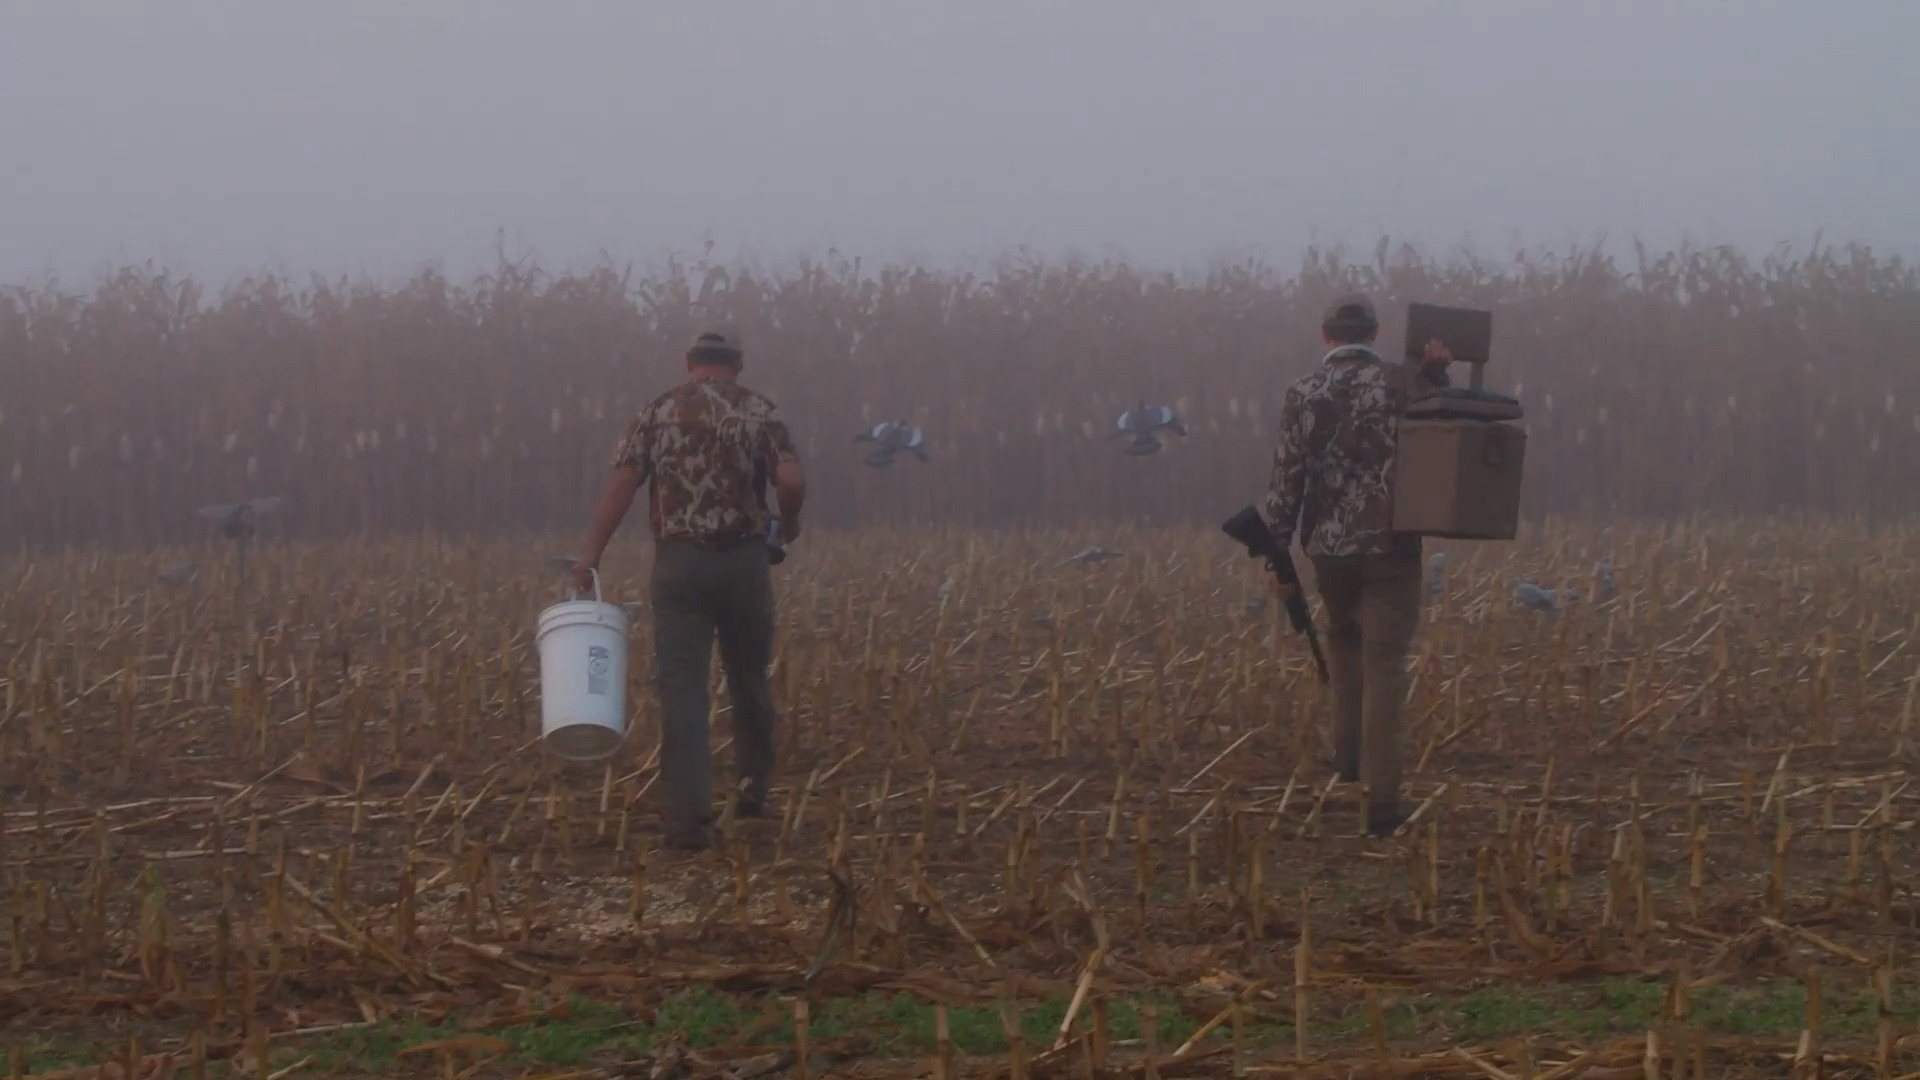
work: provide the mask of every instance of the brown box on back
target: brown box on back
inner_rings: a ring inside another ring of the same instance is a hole
[[[1483,311],[1413,303],[1409,309],[1405,352],[1412,365],[1432,338],[1445,342],[1455,357],[1471,365],[1470,386],[1445,389],[1414,399],[1400,423],[1394,477],[1393,529],[1431,537],[1474,540],[1509,540],[1517,534],[1526,435],[1513,421],[1524,415],[1517,400],[1482,389],[1483,370],[1490,354],[1491,314]]]
[[[1405,418],[1400,423],[1395,468],[1393,526],[1396,531],[1453,539],[1506,540],[1516,537],[1526,439],[1525,432],[1512,423],[1471,419]]]

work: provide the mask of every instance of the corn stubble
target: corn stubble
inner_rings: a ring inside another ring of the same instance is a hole
[[[657,721],[648,683],[648,620],[635,623],[632,737],[611,762],[567,768],[537,749],[538,675],[529,629],[552,584],[523,569],[550,543],[403,541],[260,547],[251,602],[155,586],[150,570],[169,553],[19,556],[0,566],[0,778],[9,794],[0,845],[12,1025],[100,1025],[100,1013],[164,1019],[171,1034],[100,1046],[123,1069],[266,1056],[292,1032],[418,1016],[511,1022],[577,993],[642,1006],[692,984],[774,992],[768,1026],[816,1015],[829,999],[884,986],[943,1004],[997,1007],[1011,1034],[1038,996],[1057,994],[1072,1007],[1050,1040],[1013,1037],[1011,1057],[970,1063],[943,1037],[925,1068],[949,1077],[991,1066],[1008,1076],[1238,1074],[1297,1059],[1411,1075],[1575,1075],[1588,1067],[1685,1076],[1731,1068],[1894,1074],[1915,1067],[1893,1017],[1894,994],[1912,977],[1916,629],[1920,543],[1908,527],[1766,522],[1605,528],[1550,521],[1519,543],[1454,549],[1414,657],[1406,739],[1414,820],[1391,841],[1360,840],[1359,792],[1328,777],[1324,697],[1298,638],[1242,603],[1258,577],[1208,531],[1136,527],[1110,534],[1130,558],[1094,568],[1058,564],[1070,534],[885,528],[811,536],[780,571],[782,635],[773,677],[785,716],[775,818],[726,823],[718,850],[690,861],[656,847]],[[1656,1029],[1599,1040],[1449,1046],[1443,1033],[1396,1038],[1392,1021],[1422,999],[1486,982],[1548,988],[1603,976],[1656,979],[1672,988]],[[1768,978],[1807,983],[1806,1032],[1777,1044],[1708,1030],[1687,1012],[1691,994]],[[1511,604],[1515,576],[1572,584],[1606,554],[1621,590],[1544,617]],[[1205,1036],[1161,1040],[1169,1005],[1155,1007],[1145,1043],[1109,1037],[1110,1006],[1149,991],[1170,995]],[[1858,1046],[1822,1026],[1822,1006],[1866,995],[1885,1005],[1881,1026]],[[620,545],[608,561],[616,597],[640,596],[645,549]],[[799,1068],[861,1050],[812,1031]],[[725,747],[727,703],[716,671],[716,747]]]

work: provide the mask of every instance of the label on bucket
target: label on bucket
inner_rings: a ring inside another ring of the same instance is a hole
[[[595,696],[605,696],[609,693],[608,676],[610,668],[610,651],[605,646],[589,646],[588,651],[587,678],[587,694]]]

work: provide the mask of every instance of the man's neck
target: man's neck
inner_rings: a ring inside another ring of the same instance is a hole
[[[1323,363],[1341,357],[1346,354],[1355,354],[1378,358],[1371,342],[1347,343],[1331,344],[1328,352],[1323,355]]]
[[[696,382],[714,379],[730,382],[737,381],[738,369],[726,366],[710,365],[700,365],[689,368],[689,382]]]

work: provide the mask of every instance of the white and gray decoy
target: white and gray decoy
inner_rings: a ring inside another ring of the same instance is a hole
[[[1163,430],[1184,437],[1188,430],[1170,406],[1150,406],[1142,401],[1139,405],[1120,414],[1108,438],[1127,437],[1129,441],[1123,451],[1131,456],[1143,456],[1158,452],[1163,447],[1156,435]]]
[[[929,461],[924,433],[916,426],[903,421],[883,421],[855,436],[855,442],[876,444],[876,448],[865,457],[864,462],[874,468],[885,468],[891,465],[898,453],[904,451],[913,455],[923,462]]]
[[[1516,600],[1520,605],[1532,610],[1550,614],[1557,613],[1561,598],[1573,599],[1575,595],[1570,589],[1564,592],[1544,588],[1530,581],[1522,580],[1516,585],[1515,596]]]

